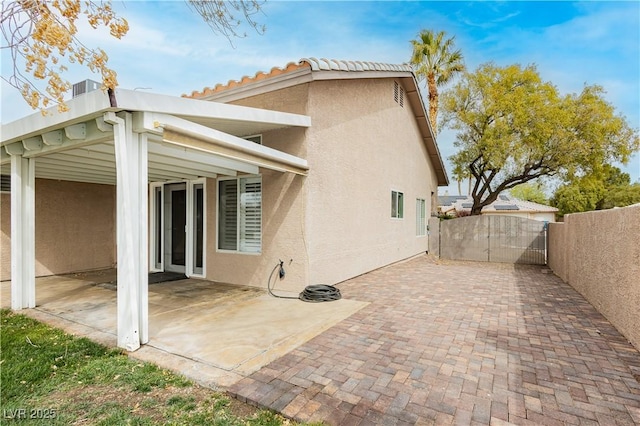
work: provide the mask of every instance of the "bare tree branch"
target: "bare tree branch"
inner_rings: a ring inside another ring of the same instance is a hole
[[[259,34],[263,34],[266,28],[255,21],[254,16],[261,12],[264,1],[252,0],[187,0],[187,4],[197,13],[201,16],[214,33],[219,33],[225,36],[233,46],[232,38],[246,38],[246,33],[242,33],[237,32],[243,21],[247,23]],[[240,14],[241,18],[236,17]]]

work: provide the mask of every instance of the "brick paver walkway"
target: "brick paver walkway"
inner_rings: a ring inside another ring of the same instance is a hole
[[[640,424],[640,355],[615,328],[573,289],[542,267],[471,263],[437,263],[425,256],[385,268],[340,284],[343,297],[372,302],[367,307],[307,343],[234,385],[229,391],[243,400],[279,411],[285,415],[303,421],[322,421],[335,425],[396,424],[506,424],[545,425],[582,424],[623,425]]]

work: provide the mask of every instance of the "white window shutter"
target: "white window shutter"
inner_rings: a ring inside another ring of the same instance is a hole
[[[240,180],[241,189],[240,190],[240,236],[239,240],[240,244],[239,250],[243,252],[250,252],[257,253],[261,252],[262,216],[262,198],[261,179],[259,178],[245,178]]]
[[[237,180],[224,180],[219,182],[219,238],[218,245],[219,249],[228,250],[237,250],[237,238],[238,230],[237,226],[238,218],[237,199],[238,195]]]

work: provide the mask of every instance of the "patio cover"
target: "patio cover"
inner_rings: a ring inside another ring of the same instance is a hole
[[[68,101],[69,111],[60,114],[52,108],[46,115],[37,113],[1,126],[0,165],[4,171],[10,164],[11,174],[11,264],[12,309],[35,308],[35,177],[42,178],[117,185],[117,254],[118,270],[117,323],[118,345],[128,350],[135,350],[148,341],[148,182],[169,181],[258,173],[260,168],[305,175],[309,169],[306,160],[241,138],[275,129],[291,127],[310,127],[309,116],[119,89],[108,94],[99,90],[82,95]]]

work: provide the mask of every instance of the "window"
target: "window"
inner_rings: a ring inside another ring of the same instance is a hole
[[[391,218],[403,218],[403,192],[393,191],[391,193]]]
[[[423,199],[416,199],[416,236],[426,236],[426,201]]]
[[[218,188],[218,250],[224,250],[251,253],[261,253],[261,238],[262,194],[260,177],[242,177],[244,178],[220,180]]]

